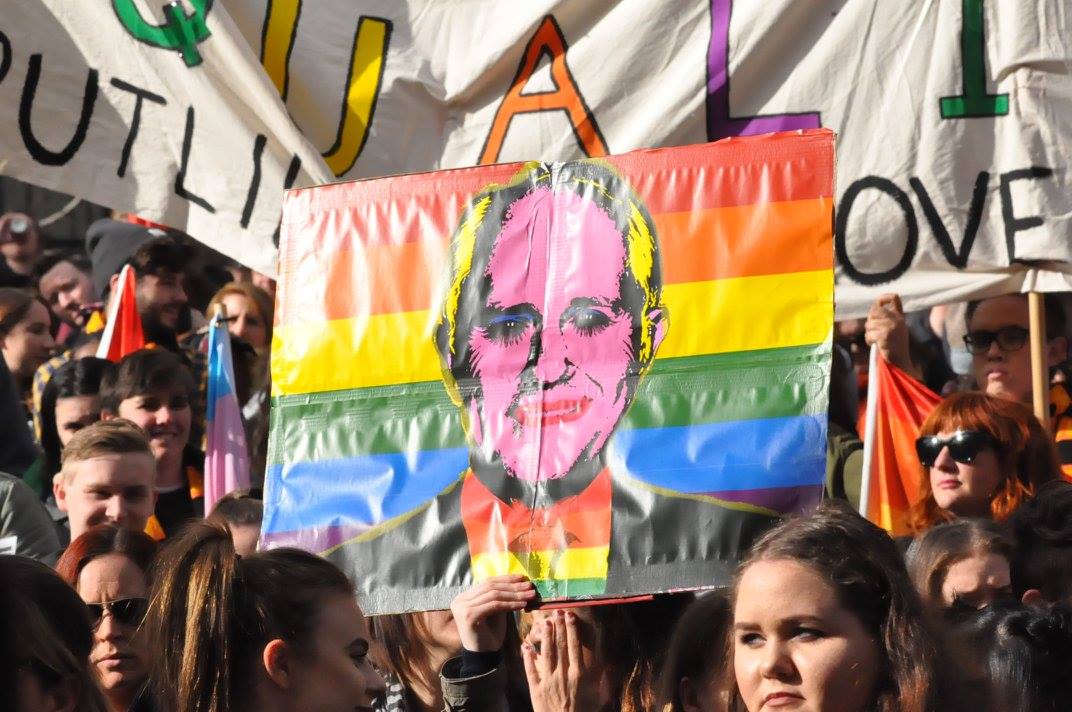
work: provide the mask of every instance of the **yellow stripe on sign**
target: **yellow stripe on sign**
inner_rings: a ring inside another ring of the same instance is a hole
[[[833,270],[821,270],[668,285],[662,293],[669,313],[669,330],[657,353],[658,358],[691,356],[822,343],[829,337],[833,316]],[[441,377],[440,364],[432,341],[437,313],[430,311],[416,311],[310,323],[277,325],[272,344],[273,395],[289,395],[437,380]]]
[[[341,176],[350,170],[356,161],[364,145],[380,85],[384,60],[387,50],[389,27],[388,21],[377,18],[361,16],[354,41],[345,101],[345,109],[334,145],[323,154],[325,161],[336,177]]]
[[[262,46],[261,63],[282,98],[286,99],[289,73],[288,60],[293,46],[295,29],[301,9],[302,0],[270,0],[268,9],[269,14],[265,21]]]
[[[703,355],[741,351],[798,346],[824,342],[828,337],[833,323],[833,294],[834,278],[832,269],[666,285],[663,290],[663,301],[669,312],[670,326],[656,356],[662,358]]]
[[[286,325],[275,328],[272,341],[272,357],[273,391],[276,396],[436,380],[441,378],[438,355],[434,347],[433,334],[438,314],[431,311],[408,312],[373,315],[368,317]]]
[[[604,578],[607,576],[609,547],[593,547],[589,548],[570,549],[559,553],[551,551],[533,552],[533,556],[539,558],[527,569],[515,555],[509,552],[477,554],[471,561],[471,569],[475,580],[480,581],[493,576],[511,574],[522,574],[533,578],[548,579]]]

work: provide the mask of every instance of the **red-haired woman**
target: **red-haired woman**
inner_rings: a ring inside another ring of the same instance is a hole
[[[988,396],[979,392],[966,392],[952,395],[940,403],[924,422],[916,446],[923,471],[921,499],[913,508],[910,522],[915,533],[923,532],[938,523],[961,517],[977,517],[1002,522],[1026,499],[1032,496],[1037,486],[1060,476],[1052,441],[1028,408],[1020,403]]]
[[[57,563],[56,570],[65,581],[75,589],[90,611],[93,627],[94,642],[90,657],[111,712],[148,709],[147,685],[149,660],[148,650],[136,633],[148,606],[149,570],[157,549],[155,541],[143,532],[123,529],[110,523],[91,528],[74,540]]]

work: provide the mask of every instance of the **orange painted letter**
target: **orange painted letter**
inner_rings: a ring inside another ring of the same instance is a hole
[[[551,111],[566,111],[579,144],[588,157],[604,156],[609,153],[604,139],[592,113],[584,101],[566,64],[566,44],[560,28],[552,16],[548,15],[541,23],[526,47],[517,73],[509,90],[498,109],[481,154],[479,164],[489,164],[497,161],[512,119],[517,114]],[[555,87],[552,91],[523,94],[523,89],[537,68],[540,58],[545,52],[551,57],[551,74]]]

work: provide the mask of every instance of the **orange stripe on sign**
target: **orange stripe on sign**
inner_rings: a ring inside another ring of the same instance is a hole
[[[833,268],[832,227],[832,198],[819,199],[660,214],[653,216],[660,242],[664,284],[668,284],[795,272],[806,272]]]
[[[654,215],[662,256],[664,285],[791,272],[809,272],[833,267],[831,236],[832,199],[819,199],[743,206]],[[356,247],[339,252],[309,251],[281,275],[281,288],[286,294],[277,313],[277,324],[351,318],[366,311],[370,315],[431,309],[449,261],[447,238]],[[366,226],[354,225],[356,231],[364,230]]]

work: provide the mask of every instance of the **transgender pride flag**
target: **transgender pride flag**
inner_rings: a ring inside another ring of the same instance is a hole
[[[210,323],[206,428],[207,434],[204,480],[205,514],[209,515],[219,499],[235,489],[248,488],[250,484],[249,461],[240,409],[236,392],[229,333],[226,328],[225,315],[221,312],[215,315]]]

